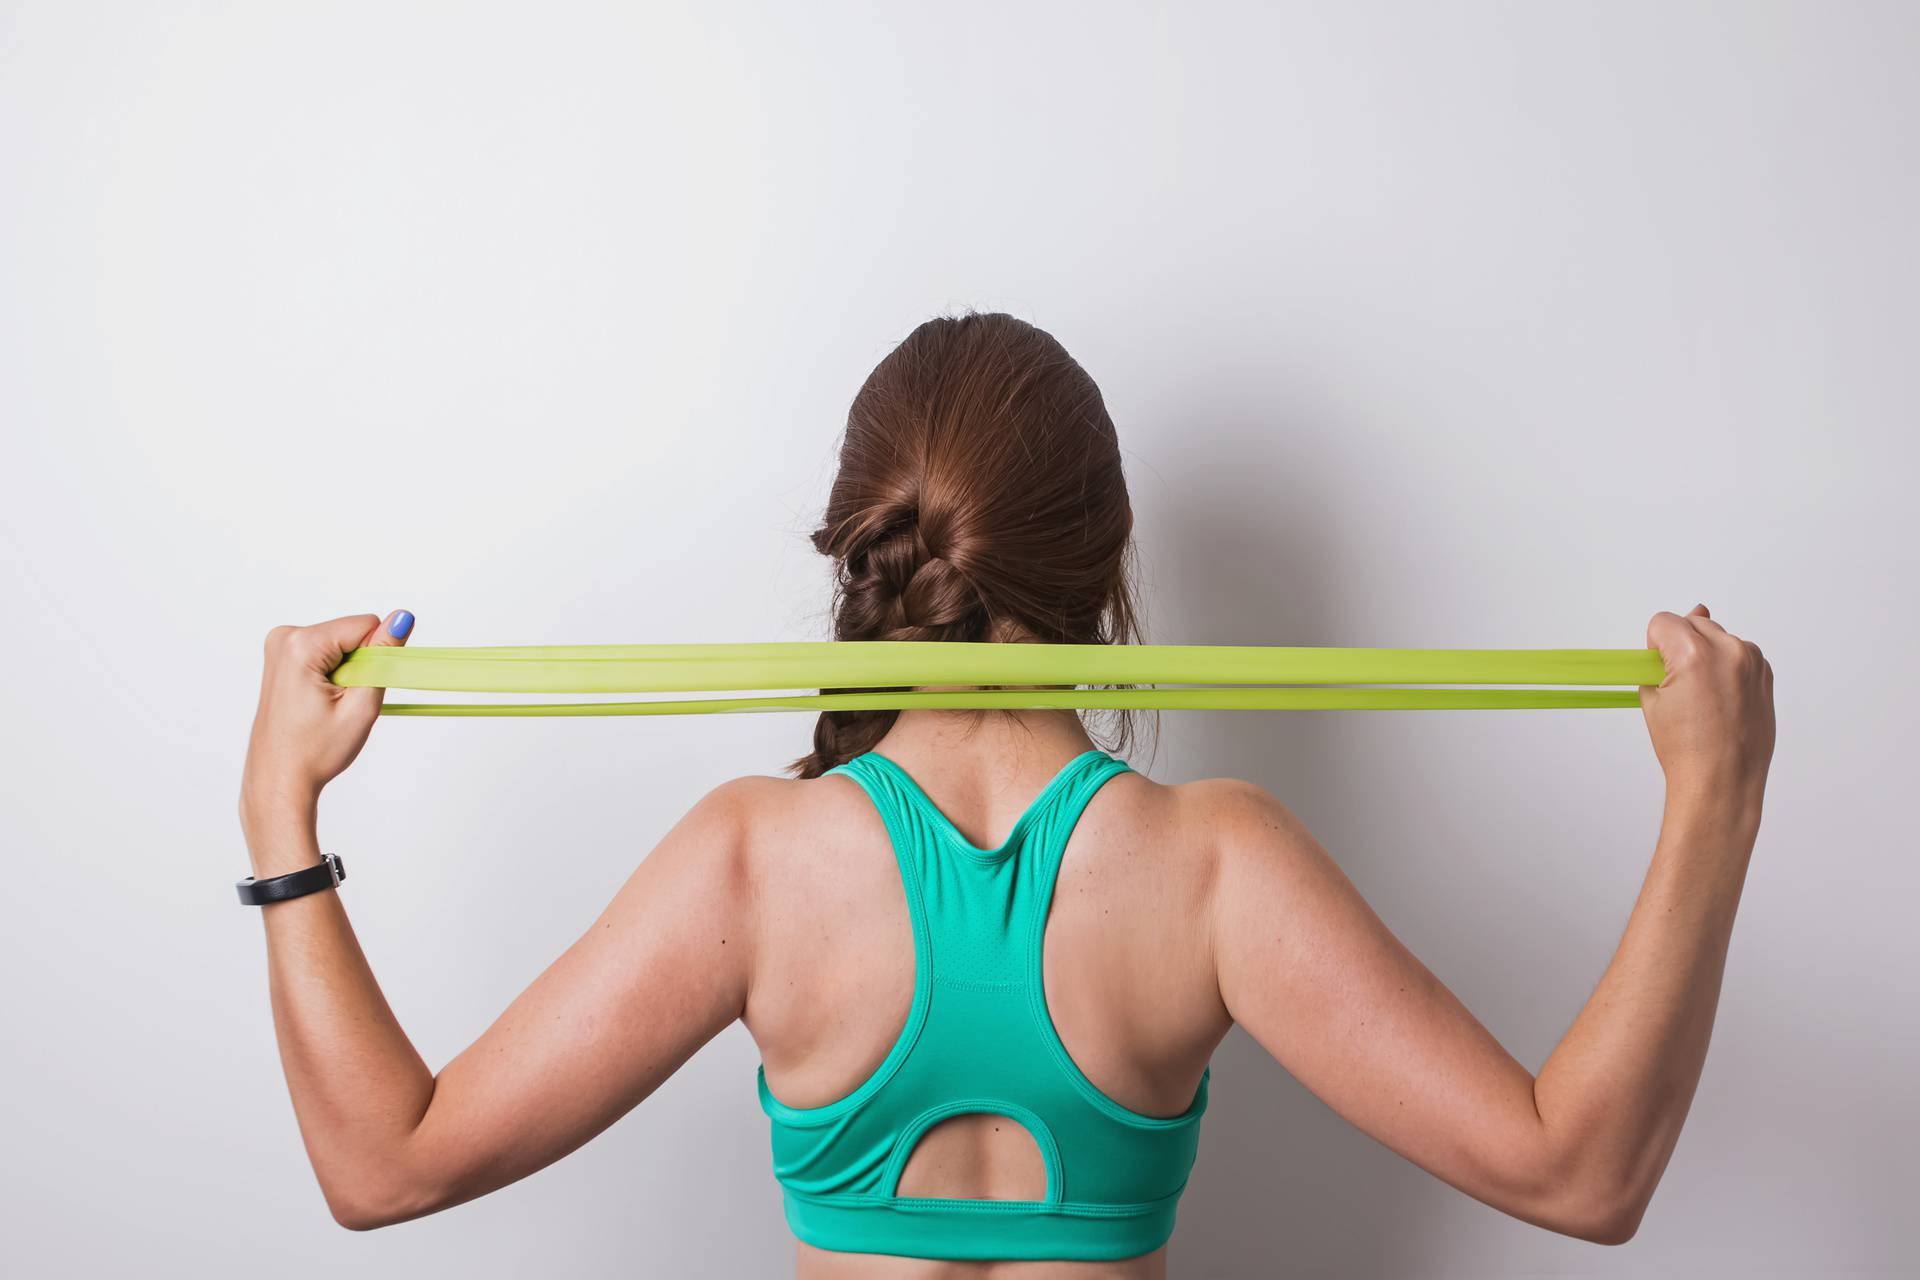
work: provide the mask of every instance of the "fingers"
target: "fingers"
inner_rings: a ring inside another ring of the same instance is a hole
[[[375,620],[378,624],[373,633],[362,640],[362,647],[403,647],[413,628],[415,620],[412,612],[402,609],[393,611],[384,621]],[[377,712],[383,700],[384,689],[372,687],[356,687],[343,691],[342,698],[343,703],[356,704],[370,714]]]
[[[1686,616],[1686,621],[1703,635],[1716,640],[1728,638],[1728,634],[1723,626],[1712,618],[1705,604],[1697,604]]]
[[[345,616],[303,628],[315,641],[326,647],[337,648],[342,652],[361,645],[380,620],[377,616],[369,614]]]
[[[1704,603],[1696,605],[1684,616],[1665,611],[1655,615],[1648,625],[1647,644],[1661,653],[1667,675],[1659,687],[1666,688],[1676,671],[1696,660],[1709,645],[1736,645],[1740,643],[1712,618]]]
[[[301,667],[325,673],[331,671],[343,654],[363,641],[380,622],[378,617],[370,614],[348,616],[309,626],[278,626],[268,634],[266,645],[269,667],[284,670]]]
[[[319,675],[324,680],[351,650],[364,646],[403,644],[413,625],[414,617],[408,610],[397,610],[385,620],[373,614],[351,615],[304,627],[280,626],[269,632],[266,642],[267,676],[279,671],[283,676],[302,671]]]
[[[1669,680],[1676,669],[1694,656],[1706,641],[1702,633],[1694,628],[1688,619],[1668,611],[1663,611],[1654,615],[1648,624],[1647,635],[1648,647],[1658,650],[1662,656]]]
[[[1677,670],[1708,655],[1718,655],[1717,660],[1730,660],[1738,670],[1752,673],[1756,679],[1770,687],[1771,669],[1757,645],[1731,633],[1712,617],[1704,604],[1698,604],[1684,616],[1666,612],[1656,614],[1648,626],[1648,646],[1660,650],[1668,675],[1659,688],[1665,688]]]

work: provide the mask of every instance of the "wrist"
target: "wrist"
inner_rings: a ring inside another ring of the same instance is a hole
[[[1726,766],[1672,771],[1667,774],[1667,807],[1670,812],[1709,818],[1721,825],[1757,831],[1763,806],[1766,770],[1730,765]]]
[[[317,861],[317,812],[318,790],[289,781],[270,785],[251,778],[242,790],[239,820],[257,878],[300,869]]]
[[[244,828],[278,825],[308,818],[316,812],[321,788],[291,772],[262,770],[249,766],[243,774],[239,812]]]

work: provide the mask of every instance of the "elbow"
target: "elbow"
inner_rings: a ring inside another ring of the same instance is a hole
[[[404,1211],[399,1203],[391,1198],[359,1193],[349,1194],[335,1191],[326,1195],[327,1204],[333,1220],[341,1227],[353,1232],[367,1232],[394,1225],[420,1215]]]
[[[1636,1236],[1651,1199],[1652,1188],[1615,1184],[1596,1186],[1590,1185],[1559,1197],[1537,1221],[1556,1232],[1591,1243],[1610,1246],[1624,1245]]]
[[[355,1203],[329,1200],[329,1208],[334,1221],[341,1227],[353,1232],[365,1232],[392,1225],[401,1219]]]
[[[323,1191],[330,1214],[338,1225],[350,1231],[365,1232],[387,1227],[428,1215],[444,1207],[448,1202],[421,1189],[391,1183],[367,1182],[348,1186],[324,1186]]]
[[[1519,1185],[1510,1185],[1502,1207],[1515,1216],[1553,1232],[1595,1244],[1613,1246],[1624,1245],[1635,1237],[1650,1203],[1655,1184],[1617,1169],[1605,1171],[1579,1167],[1572,1161],[1554,1161],[1551,1167],[1535,1167]]]
[[[1562,1233],[1594,1244],[1615,1246],[1627,1244],[1637,1234],[1644,1212],[1644,1205],[1618,1205],[1603,1203],[1587,1207],[1558,1228]]]

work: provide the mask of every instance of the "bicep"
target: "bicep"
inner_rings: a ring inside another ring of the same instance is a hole
[[[407,1159],[423,1187],[424,1211],[471,1199],[524,1177],[581,1146],[638,1104],[742,1011],[747,981],[741,784],[730,783],[705,796],[652,851],[587,930],[522,992],[483,1034],[438,1074],[431,1104],[411,1140]]]
[[[1366,1134],[1457,1188],[1507,1212],[1550,1225],[1556,1175],[1547,1134],[1534,1103],[1533,1077],[1391,932],[1312,836],[1285,808],[1257,788],[1246,787],[1227,800],[1215,901],[1216,964],[1222,998],[1233,1018],[1306,1087]]]

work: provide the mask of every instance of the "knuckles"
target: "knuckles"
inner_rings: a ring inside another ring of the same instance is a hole
[[[1730,632],[1710,640],[1677,614],[1663,611],[1655,614],[1649,623],[1647,632],[1649,644],[1659,650],[1669,666],[1705,664],[1710,667],[1722,664],[1735,673],[1746,675],[1772,671],[1759,646]]]
[[[265,649],[268,658],[290,659],[305,656],[320,646],[314,635],[314,628],[284,624],[272,628],[266,636]]]

